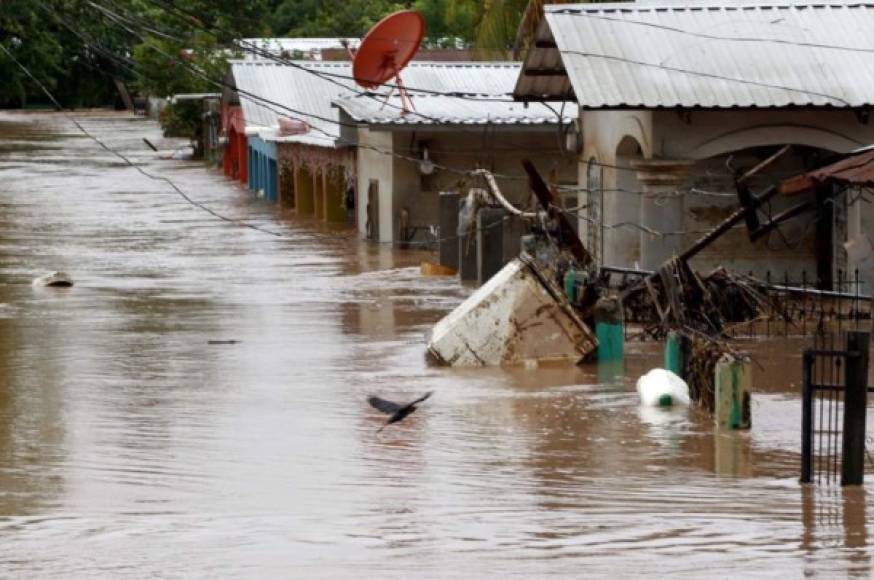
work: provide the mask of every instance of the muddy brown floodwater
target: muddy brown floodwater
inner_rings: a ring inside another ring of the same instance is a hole
[[[96,111],[78,116],[88,129],[154,172],[170,177],[197,200],[219,213],[283,234],[277,237],[219,220],[187,203],[163,183],[147,179],[81,135],[63,115],[0,114],[0,576],[33,578],[262,577],[342,578],[621,577],[867,577],[871,576],[870,485],[862,489],[802,488],[798,483],[800,341],[749,343],[763,365],[757,372],[752,432],[715,435],[708,418],[698,411],[640,409],[632,385],[637,375],[658,363],[658,344],[633,344],[625,369],[597,367],[459,371],[427,367],[423,354],[427,329],[470,292],[451,279],[421,278],[416,267],[423,255],[362,243],[349,230],[332,230],[292,218],[196,163],[159,160],[140,139],[162,140],[153,122]],[[365,403],[369,393],[402,400],[431,390],[436,394],[408,421],[375,435],[382,418]],[[77,281],[72,289],[33,288],[30,279],[49,270],[65,270]]]

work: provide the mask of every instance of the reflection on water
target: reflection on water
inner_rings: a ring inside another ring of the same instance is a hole
[[[800,407],[797,394],[798,344],[750,343],[765,364],[757,372],[751,433],[715,433],[710,418],[696,409],[640,408],[633,381],[662,360],[658,343],[629,343],[627,361],[615,365],[505,369],[439,369],[425,365],[424,338],[433,323],[471,292],[451,279],[420,277],[417,265],[426,255],[358,242],[351,233],[291,218],[194,163],[159,161],[140,139],[160,140],[160,131],[148,121],[103,113],[83,115],[81,120],[110,144],[175,181],[215,211],[285,234],[280,239],[218,221],[101,151],[56,114],[0,114],[0,454],[0,575],[12,577],[469,577],[622,576],[718,577],[867,576],[870,572],[866,490],[810,490],[797,485]],[[409,420],[376,434],[384,419],[365,403],[369,393],[403,401],[432,390],[436,393]],[[30,287],[32,277],[49,270],[68,270],[78,283],[66,293]]]
[[[846,576],[854,578],[869,578],[871,574],[871,552],[867,527],[867,492],[865,488],[853,487],[848,488],[804,486],[802,492],[803,522],[804,526],[801,543],[809,565],[805,571],[812,572],[816,570],[816,565],[826,548],[846,561]]]

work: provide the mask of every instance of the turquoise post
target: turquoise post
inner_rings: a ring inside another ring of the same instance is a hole
[[[564,287],[565,293],[569,301],[573,304],[576,299],[576,271],[572,268],[568,268],[565,274],[564,279]]]
[[[685,366],[684,355],[682,345],[682,337],[672,330],[668,334],[664,354],[664,368],[674,373],[685,380]]]
[[[595,306],[594,312],[596,337],[598,341],[598,362],[622,360],[624,355],[624,322],[620,305],[618,300],[614,298],[601,298]]]

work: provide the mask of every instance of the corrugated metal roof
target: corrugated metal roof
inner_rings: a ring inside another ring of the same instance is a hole
[[[402,73],[403,83],[409,88],[416,111],[403,116],[399,97],[395,94],[383,107],[385,89],[379,91],[381,96],[356,96],[335,102],[356,121],[371,124],[420,125],[459,124],[553,124],[557,122],[557,112],[561,107],[561,103],[556,103],[554,112],[540,102],[526,108],[523,104],[508,102],[522,65],[515,62],[412,62]],[[576,106],[564,106],[564,122],[570,122],[577,114]],[[417,88],[440,93],[417,92]],[[449,95],[457,92],[459,96]]]
[[[343,49],[343,42],[348,42],[350,48],[355,49],[360,46],[360,38],[321,38],[305,37],[303,38],[250,38],[239,41],[245,46],[255,46],[262,50],[277,55],[285,54],[294,58],[293,53],[298,52],[302,53],[299,58],[307,58],[315,60],[321,60],[321,51],[331,49]],[[265,57],[248,51],[245,55],[246,60],[257,60]]]
[[[259,133],[263,138],[284,142],[295,142],[332,147],[339,136],[339,110],[332,106],[332,102],[342,97],[359,95],[364,91],[351,80],[351,62],[297,61],[291,65],[268,61],[232,61],[230,65],[234,87],[306,114],[281,113],[282,108],[263,104],[243,94],[239,95],[247,127],[264,127]],[[521,104],[492,102],[447,96],[446,92],[461,95],[484,95],[509,99],[521,67],[519,63],[469,62],[422,62],[411,62],[402,74],[403,81],[417,102],[421,101],[426,110],[439,113],[439,117],[465,119],[468,124],[474,119],[485,119],[489,114],[505,123],[516,122],[534,123],[537,118],[551,118],[539,122],[554,122],[555,114],[542,105],[529,109],[528,115]],[[287,137],[277,137],[278,116],[303,119],[314,128],[308,134]],[[385,97],[353,99],[360,102],[362,118],[377,114],[367,108],[371,103],[378,109]],[[394,102],[385,106],[384,113],[396,116],[391,122],[397,122],[400,110],[394,106]],[[445,94],[433,98],[417,93],[417,89]],[[379,92],[383,95],[391,89],[386,87]],[[570,108],[565,107],[567,116],[571,114]]]
[[[384,106],[384,96],[361,95],[336,100],[335,104],[349,115],[354,121],[374,125],[484,125],[488,124],[503,125],[555,125],[561,113],[563,123],[572,122],[577,115],[577,107],[555,102],[553,109],[542,103],[498,102],[486,97],[459,97],[435,95],[415,95],[411,97],[415,110],[406,114],[402,113],[400,97],[394,96]]]
[[[241,93],[239,97],[247,127],[262,127],[266,129],[262,136],[269,139],[285,142],[297,142],[322,146],[332,146],[339,135],[339,113],[331,104],[332,100],[351,90],[355,83],[347,78],[351,75],[351,62],[327,62],[297,61],[290,65],[267,61],[232,61],[230,65],[234,84],[238,89],[303,113],[297,114],[272,105],[262,103]],[[280,116],[304,120],[313,128],[309,133],[290,137],[276,138],[276,130]],[[319,76],[312,72],[338,76]]]
[[[457,93],[510,97],[521,69],[521,64],[517,62],[466,62],[462,61],[444,62],[412,61],[403,71],[401,76],[406,87],[413,93],[418,89],[446,93]]]
[[[783,181],[781,185],[781,191],[785,193],[794,193],[815,187],[817,184],[831,181],[843,184],[857,185],[867,187],[874,185],[874,150],[866,149],[861,152],[847,157],[839,161],[820,168]]]
[[[536,100],[575,99],[582,108],[690,108],[865,107],[874,103],[874,2],[818,2],[635,4],[626,3],[549,5],[514,91],[515,98]]]

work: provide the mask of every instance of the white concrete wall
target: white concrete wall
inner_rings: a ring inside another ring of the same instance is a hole
[[[851,112],[798,110],[794,111],[694,111],[682,116],[674,111],[585,111],[581,113],[584,146],[579,165],[580,182],[584,186],[590,158],[603,165],[603,224],[615,224],[631,218],[637,206],[629,194],[613,191],[620,188],[640,190],[633,172],[622,170],[630,158],[616,154],[621,142],[630,138],[639,145],[641,158],[684,159],[697,160],[688,181],[682,188],[694,187],[703,190],[734,194],[733,179],[724,164],[729,154],[735,153],[734,165],[749,168],[756,162],[748,148],[790,143],[840,153],[874,142],[874,124],[864,124]],[[767,269],[796,276],[803,269],[814,273],[813,238],[808,218],[802,217],[781,227],[782,237],[773,236],[752,244],[743,229],[733,230],[699,256],[693,265],[703,270],[718,265],[761,274]],[[721,197],[688,195],[685,200],[685,245],[726,217],[737,205],[736,197]],[[640,234],[630,229],[603,231],[603,262],[608,265],[634,267],[639,250]],[[760,175],[754,184],[754,191],[805,169],[812,160],[802,158],[811,151],[802,147]],[[807,198],[803,197],[775,199],[772,209],[775,213]],[[581,219],[581,232],[587,232],[588,224]]]
[[[391,133],[373,132],[365,128],[358,128],[358,141],[360,145],[357,150],[357,195],[356,206],[358,230],[361,237],[365,237],[367,217],[366,211],[369,187],[371,180],[377,180],[379,184],[379,241],[388,242],[392,240],[392,231],[393,209],[392,200],[394,159],[391,153],[393,149]]]

